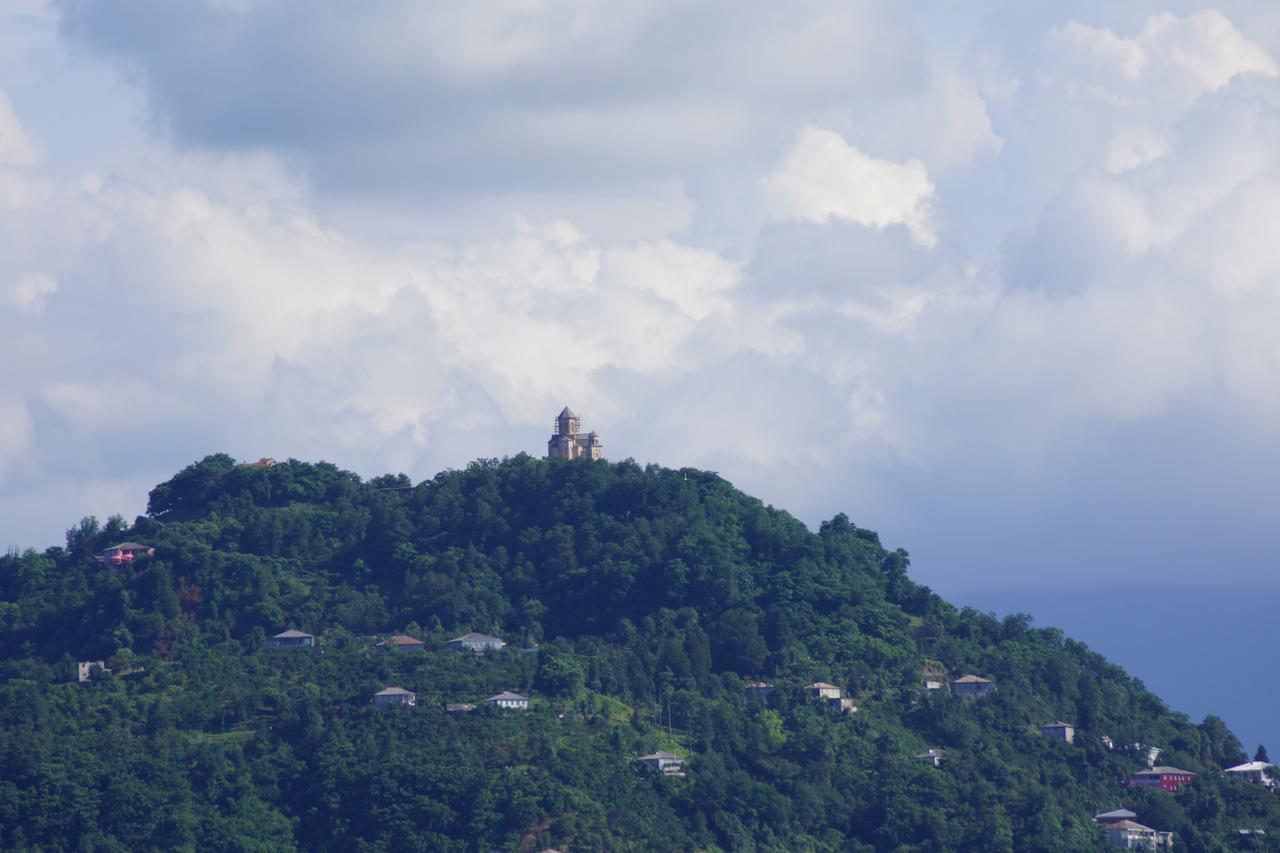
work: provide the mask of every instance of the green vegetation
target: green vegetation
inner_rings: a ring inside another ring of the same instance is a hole
[[[1086,850],[1100,848],[1093,813],[1128,806],[1148,825],[1177,833],[1178,850],[1229,850],[1280,838],[1280,797],[1216,772],[1246,758],[1240,744],[1216,717],[1192,725],[1118,668],[1056,630],[954,608],[908,578],[908,557],[839,515],[814,532],[709,473],[616,463],[549,462],[525,456],[473,464],[413,487],[403,475],[366,481],[326,464],[239,465],[219,454],[191,466],[152,492],[146,518],[84,521],[68,532],[67,546],[0,558],[0,848],[58,850],[524,850]],[[1160,745],[1162,762],[1201,774],[1183,794],[1130,790],[1122,783],[1143,764],[1120,744]],[[999,685],[996,695],[976,702],[922,688],[923,673],[982,674]],[[445,714],[445,702],[475,702],[507,688],[533,698],[530,711]],[[637,770],[631,760],[658,748],[687,755],[687,777],[663,778]],[[839,714],[804,697],[804,684],[831,681],[859,703],[857,714]],[[445,641],[468,630],[498,634],[509,648],[483,655],[445,651]],[[371,636],[397,630],[427,641],[424,653],[376,655]],[[156,547],[155,553],[116,567],[93,555],[126,538]],[[266,650],[265,638],[289,627],[319,635],[316,650]],[[373,711],[369,697],[386,685],[416,691],[418,707]],[[1059,718],[1080,726],[1072,745],[1042,737],[1037,726]],[[99,660],[114,671],[77,685],[75,660]],[[765,704],[747,696],[742,684],[755,677],[778,685]],[[912,757],[932,746],[946,753],[941,769]],[[1266,829],[1267,836],[1240,836],[1241,827]]]

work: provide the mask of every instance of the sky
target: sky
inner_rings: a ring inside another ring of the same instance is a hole
[[[401,471],[418,480],[477,458],[543,452],[555,414],[567,403],[603,436],[607,457],[710,469],[812,525],[840,511],[912,554],[912,576],[957,601],[1011,609],[1010,596],[1133,590],[1137,602],[1207,589],[1242,603],[1277,600],[1280,529],[1280,7],[1243,0],[1126,2],[796,0],[792,2],[529,0],[454,2],[295,0],[8,0],[0,10],[0,545],[48,547],[83,515],[141,514],[149,488],[208,453],[331,461],[365,476]],[[1084,604],[1055,618],[1090,641],[1123,649],[1124,617],[1100,627]]]

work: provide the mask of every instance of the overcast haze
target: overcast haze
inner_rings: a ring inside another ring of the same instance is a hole
[[[327,2],[323,0],[8,0],[0,14],[0,543],[47,547],[82,515],[139,514],[153,485],[209,452],[329,460],[366,476],[402,471],[419,480],[475,458],[544,451],[554,414],[567,403],[602,433],[608,457],[705,467],[812,524],[841,511],[913,554],[913,576],[949,596],[974,603],[1012,588],[1158,588],[1278,589],[1280,417],[1280,6],[1253,2],[796,2]]]

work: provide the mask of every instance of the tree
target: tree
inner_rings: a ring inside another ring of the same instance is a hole
[[[1265,746],[1260,743],[1253,757],[1253,761],[1270,763]]]

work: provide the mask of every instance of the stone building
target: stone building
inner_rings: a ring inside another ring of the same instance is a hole
[[[582,435],[580,419],[573,411],[566,406],[556,419],[554,432],[548,443],[548,458],[572,460],[582,458],[597,460],[603,458],[603,450],[600,436],[594,431]]]

